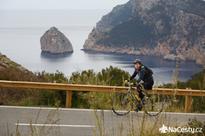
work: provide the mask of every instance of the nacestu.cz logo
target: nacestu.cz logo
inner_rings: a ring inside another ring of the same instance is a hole
[[[187,126],[181,127],[174,127],[166,126],[163,124],[161,128],[159,128],[160,133],[192,133],[190,134],[199,133],[203,133],[202,128],[196,128],[198,127],[194,128],[188,127]]]

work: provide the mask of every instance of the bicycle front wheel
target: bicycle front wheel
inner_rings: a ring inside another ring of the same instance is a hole
[[[131,111],[133,106],[132,107],[132,103],[131,100],[132,102],[131,95],[128,93],[115,93],[114,95],[113,93],[112,106],[112,111],[117,115],[122,116],[126,115]]]

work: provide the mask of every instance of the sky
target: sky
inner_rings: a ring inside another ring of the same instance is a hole
[[[115,6],[119,4],[123,4],[127,2],[129,0],[0,0],[0,10],[43,10],[64,9],[62,10],[71,9],[111,9]]]

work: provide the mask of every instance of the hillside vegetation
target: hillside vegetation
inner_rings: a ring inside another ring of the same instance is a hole
[[[83,84],[100,85],[104,85],[123,86],[124,80],[129,79],[130,76],[128,72],[124,71],[119,68],[110,66],[110,67],[103,69],[99,72],[95,72],[92,70],[85,70],[81,72],[75,72],[68,76],[65,75],[61,72],[57,71],[54,73],[48,73],[44,71],[43,72],[33,73],[27,70],[18,64],[12,61],[5,56],[0,56],[1,68],[0,80],[11,80],[30,81],[47,82],[62,83]],[[10,89],[6,88],[0,88],[0,104],[9,105],[37,106],[46,106],[65,107],[65,101],[66,95],[65,91],[60,91],[62,90],[56,91],[43,90],[29,89],[18,89],[14,88]],[[105,93],[83,92],[73,92],[72,98],[72,107],[81,108],[90,108],[107,109],[111,108],[112,93]],[[177,82],[177,84],[166,84],[161,87],[176,88],[184,88],[201,89],[205,89],[205,69],[203,71],[192,76],[192,78],[186,82]],[[194,97],[193,105],[193,111],[198,112],[205,112],[205,97]],[[176,97],[179,101],[174,108],[180,109],[184,104],[184,97]]]

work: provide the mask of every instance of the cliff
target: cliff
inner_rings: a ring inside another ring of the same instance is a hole
[[[131,0],[125,4],[114,7],[112,11],[108,14],[102,17],[90,34],[84,44],[84,50],[89,50],[101,52],[116,53],[122,53],[140,55],[162,56],[166,59],[173,59],[179,58],[183,60],[193,60],[200,64],[205,64],[205,1],[201,0]]]

